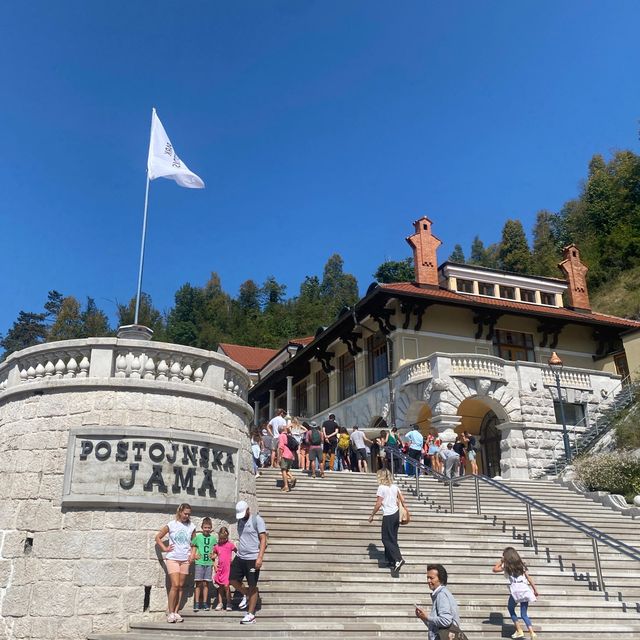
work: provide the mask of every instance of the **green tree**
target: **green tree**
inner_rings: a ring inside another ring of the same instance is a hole
[[[561,259],[561,252],[559,249],[557,241],[554,235],[555,215],[548,211],[541,211],[537,214],[533,232],[532,273],[543,276],[552,277],[560,277],[560,273],[557,265]]]
[[[61,293],[56,290],[49,290],[47,301],[44,305],[46,312],[47,318],[54,323],[61,309],[64,299],[65,299],[62,293]]]
[[[198,320],[201,314],[204,301],[202,289],[194,287],[187,282],[174,294],[175,305],[170,311],[167,316],[166,332],[168,340],[175,343],[190,346],[198,346],[200,330]]]
[[[4,350],[3,359],[14,352],[44,342],[47,336],[47,328],[45,322],[47,314],[20,311],[18,317],[14,322],[12,326],[7,333],[0,341],[0,346]]]
[[[465,262],[465,258],[463,250],[461,244],[457,244],[454,246],[454,250],[451,254],[448,259],[449,261],[464,264]]]
[[[531,255],[522,223],[518,220],[508,219],[503,228],[502,237],[498,254],[498,258],[500,269],[523,274],[531,273]]]
[[[97,307],[94,298],[88,297],[85,308],[81,315],[82,325],[82,337],[103,337],[111,335],[113,333],[110,327],[107,315]]]
[[[268,276],[260,290],[260,301],[263,309],[269,309],[277,305],[282,304],[285,298],[286,290],[286,285],[278,283],[274,276]]]
[[[149,294],[142,292],[140,302],[138,324],[148,327],[153,330],[153,339],[161,341],[165,339],[165,327],[162,313],[153,306],[152,300]],[[134,323],[136,298],[135,296],[130,299],[128,304],[117,303],[118,326],[130,325]]]
[[[320,288],[322,299],[324,300],[327,313],[325,317],[327,324],[334,319],[337,313],[346,306],[350,306],[356,303],[359,297],[358,290],[357,281],[354,276],[343,271],[344,261],[342,257],[338,254],[334,254],[326,261],[323,271],[323,276]]]
[[[495,262],[489,254],[488,250],[484,246],[483,241],[476,235],[473,240],[471,245],[470,258],[468,262],[469,264],[486,267],[496,267]]]
[[[376,281],[380,283],[414,282],[415,276],[413,262],[413,258],[409,257],[404,260],[398,261],[388,260],[379,265],[373,276]]]
[[[84,337],[84,330],[81,311],[81,307],[79,301],[73,296],[64,297],[56,313],[56,318],[49,330],[47,340],[49,342],[64,340],[76,339]]]
[[[240,285],[238,299],[238,303],[240,307],[245,313],[256,314],[260,311],[260,289],[254,280],[248,279]]]

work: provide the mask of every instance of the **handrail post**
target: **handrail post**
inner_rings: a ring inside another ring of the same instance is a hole
[[[450,513],[454,513],[454,505],[453,484],[451,480],[450,478],[448,482],[449,488],[449,495]]]
[[[533,546],[534,536],[533,522],[531,508],[530,504],[526,502],[527,522],[528,520],[529,538],[530,538],[528,546]]]
[[[474,481],[475,485],[475,489],[476,505],[477,515],[481,515],[481,509],[480,492],[479,479],[476,474]]]
[[[416,495],[419,499],[420,496],[419,485],[419,477],[420,471],[418,462],[416,462],[415,469],[415,491]]]
[[[594,558],[597,577],[598,587],[599,590],[605,592],[605,586],[602,573],[602,570],[599,552],[597,539],[595,537],[591,537]]]

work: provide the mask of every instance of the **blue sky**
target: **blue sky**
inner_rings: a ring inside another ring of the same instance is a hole
[[[40,311],[50,288],[80,298],[90,295],[113,319],[116,301],[125,302],[135,293],[151,107],[155,106],[180,157],[208,184],[204,191],[185,190],[164,179],[152,182],[144,288],[163,311],[171,307],[176,289],[183,283],[202,284],[217,270],[227,291],[235,295],[241,281],[274,275],[293,295],[306,274],[320,274],[327,257],[338,251],[364,291],[381,261],[408,257],[412,221],[425,213],[434,220],[434,232],[445,242],[438,257],[443,262],[459,241],[467,252],[475,233],[488,243],[498,240],[505,219],[519,216],[529,230],[538,209],[556,210],[577,193],[591,155],[625,147],[638,151],[640,45],[637,36],[640,2],[493,2],[238,0],[232,2],[60,1],[5,2],[0,30],[0,76],[4,82],[0,107],[0,248],[3,266],[0,282],[0,333],[5,333],[21,309]]]

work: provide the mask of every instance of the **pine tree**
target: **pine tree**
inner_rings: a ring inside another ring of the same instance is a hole
[[[502,237],[498,254],[499,268],[506,271],[524,274],[530,273],[531,269],[531,255],[522,223],[518,220],[511,219],[506,221],[502,233]]]
[[[561,252],[558,247],[553,231],[555,215],[547,211],[540,211],[537,215],[533,233],[532,274],[550,277],[560,277],[560,273],[557,265],[561,259]]]
[[[469,264],[487,267],[489,266],[487,252],[485,248],[482,240],[476,235],[473,240],[471,246],[471,250],[470,255]]]
[[[49,342],[64,340],[76,339],[84,337],[83,325],[80,302],[73,296],[69,296],[63,298],[57,310],[55,322],[51,326],[48,333],[47,340]]]
[[[138,324],[148,327],[153,330],[153,339],[162,341],[166,338],[164,321],[162,313],[153,306],[152,300],[149,294],[142,292],[140,302]],[[134,295],[130,300],[128,304],[117,303],[118,326],[124,326],[134,324],[136,299]]]
[[[461,244],[457,244],[454,246],[454,250],[450,256],[449,255],[448,261],[463,264],[465,264],[465,258],[463,250]]]
[[[81,315],[82,325],[82,337],[103,337],[113,335],[109,325],[109,320],[104,312],[98,308],[93,298],[88,297],[85,308]]]
[[[20,311],[17,319],[4,337],[0,341],[0,346],[4,350],[3,359],[14,352],[44,342],[47,336],[47,328],[45,322],[47,315],[46,313],[37,313]]]

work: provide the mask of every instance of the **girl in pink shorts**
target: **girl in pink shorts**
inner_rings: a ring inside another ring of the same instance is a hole
[[[167,622],[171,623],[182,622],[183,618],[179,613],[180,604],[185,583],[189,572],[189,568],[195,557],[192,548],[192,541],[195,536],[195,526],[191,521],[191,505],[184,503],[178,506],[174,519],[159,530],[155,537],[155,541],[162,552],[166,554],[165,558],[167,571],[170,581],[170,589],[168,595],[168,609]],[[164,542],[168,537],[168,545]]]
[[[220,528],[218,536],[218,542],[213,549],[212,559],[217,560],[217,569],[215,574],[214,581],[218,586],[218,603],[214,610],[219,611],[223,609],[223,595],[225,596],[226,602],[226,611],[232,611],[229,581],[232,555],[236,550],[236,546],[233,542],[229,541],[229,530],[224,526]]]

